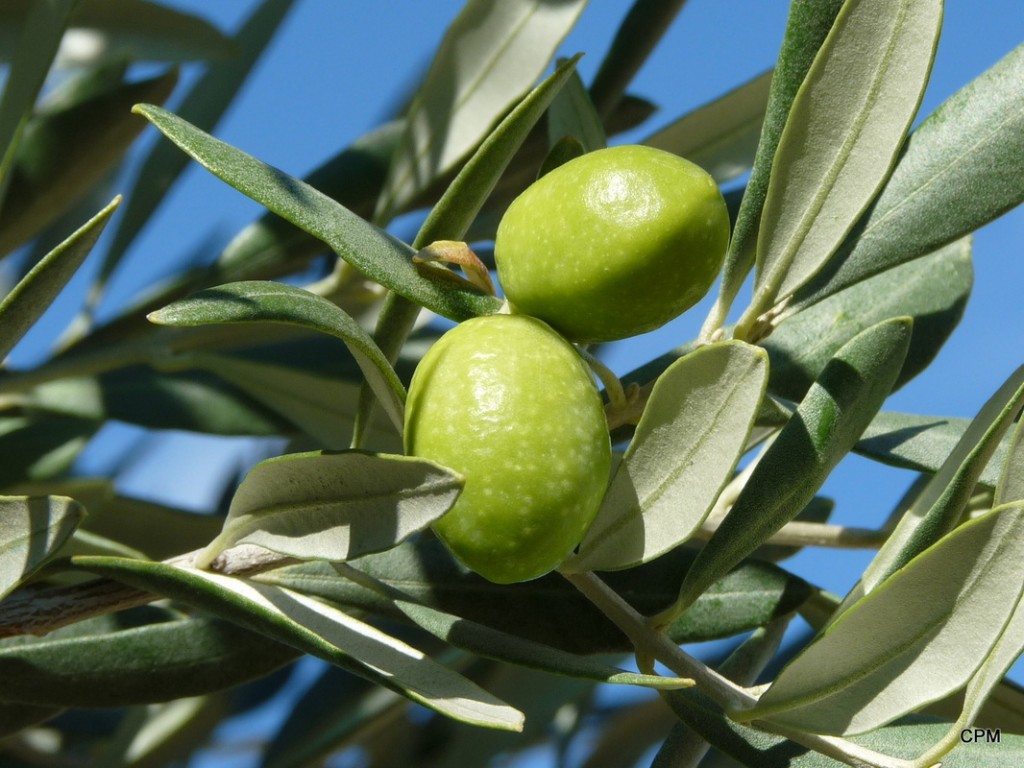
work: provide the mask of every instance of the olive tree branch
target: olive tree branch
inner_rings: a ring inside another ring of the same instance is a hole
[[[592,572],[578,573],[564,572],[563,576],[597,607],[631,640],[638,654],[655,658],[677,675],[693,679],[701,690],[726,711],[750,709],[758,700],[750,690],[735,683],[685,652],[664,634],[653,630],[646,619]],[[753,725],[763,730],[775,733],[856,768],[915,768],[913,762],[885,755],[860,746],[841,738],[801,732],[776,724],[753,721]]]
[[[134,588],[112,579],[102,577],[80,584],[16,593],[0,603],[0,638],[24,635],[43,635],[65,626],[94,617],[147,604],[164,598],[159,595]],[[240,546],[222,553],[212,563],[211,568],[226,575],[251,575],[298,562],[294,559],[256,547]],[[191,565],[203,550],[199,549],[162,561],[167,565]]]

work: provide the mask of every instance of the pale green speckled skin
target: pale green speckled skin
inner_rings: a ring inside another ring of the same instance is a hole
[[[510,583],[536,578],[556,568],[577,545],[596,514],[606,487],[610,465],[610,443],[602,403],[588,368],[572,346],[537,319],[518,315],[494,315],[467,320],[445,334],[428,352],[418,366],[411,383],[406,407],[405,440],[407,453],[438,462],[464,475],[466,484],[454,507],[433,526],[460,562],[493,582]]]
[[[630,144],[591,152],[562,165],[535,182],[512,203],[499,225],[494,248],[499,280],[514,310],[543,319],[573,342],[609,341],[633,336],[661,326],[698,302],[709,290],[721,267],[730,237],[730,223],[724,200],[714,180],[700,167],[665,151]]]

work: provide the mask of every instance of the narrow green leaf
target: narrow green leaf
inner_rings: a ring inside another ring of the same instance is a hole
[[[334,608],[299,593],[241,578],[234,578],[200,570],[114,558],[79,558],[74,561],[79,566],[137,587],[181,600],[332,663],[397,692],[440,713],[466,723],[516,731],[522,728],[522,715],[453,671],[433,661],[429,656]]]
[[[768,71],[750,80],[715,100],[687,114],[640,142],[685,157],[708,171],[720,185],[750,171],[762,131],[773,73]]]
[[[703,347],[677,361],[657,380],[631,442],[611,482],[601,508],[575,556],[564,567],[574,571],[623,569],[652,559],[686,541],[701,526],[745,450],[748,437],[763,396],[768,372],[767,357],[763,350],[738,342],[726,342]]]
[[[836,502],[832,499],[816,495],[792,521],[797,522],[826,523],[834,510]],[[784,545],[767,544],[758,548],[751,556],[755,559],[775,563],[779,563],[795,555],[804,547]]]
[[[349,451],[338,453],[291,454],[263,461],[249,472],[233,496],[223,531],[196,561],[202,566],[213,561],[220,552],[237,545],[250,544],[296,558],[342,561],[390,548],[431,524],[451,507],[462,488],[462,479],[433,463],[407,457]]]
[[[970,240],[961,240],[931,255],[889,270],[834,294],[826,299],[784,320],[763,343],[771,358],[770,392],[798,402],[836,350],[860,331],[890,317],[909,316],[914,322],[910,348],[896,385],[900,387],[928,366],[957,325],[963,313],[973,282]]]
[[[4,597],[46,562],[70,537],[85,515],[85,509],[74,500],[66,497],[34,497],[2,496],[0,500],[0,598]]]
[[[263,0],[232,39],[239,53],[230,59],[213,63],[191,89],[178,108],[184,119],[204,129],[212,129],[225,111],[293,4],[294,0]],[[158,142],[143,162],[136,178],[133,189],[127,194],[128,204],[100,270],[91,301],[97,301],[107,281],[120,263],[133,239],[152,218],[153,213],[187,164],[187,158],[165,142]]]
[[[374,579],[405,593],[419,604],[558,649],[580,654],[630,651],[632,647],[626,637],[564,579],[554,574],[521,584],[495,585],[457,565],[439,540],[421,537],[382,553],[365,557],[351,563]],[[717,639],[750,630],[794,609],[810,594],[807,584],[774,566],[749,561],[715,584],[695,605],[668,628],[670,636],[679,643]],[[684,547],[637,568],[605,574],[606,581],[641,613],[653,613],[673,602],[680,582],[695,558],[695,552]],[[380,594],[340,576],[328,563],[307,563],[258,575],[260,583],[276,584],[360,610],[402,617]]]
[[[860,333],[842,347],[824,369],[788,423],[762,458],[731,510],[701,552],[680,589],[679,606],[688,606],[712,583],[725,574],[801,511],[813,497],[840,459],[848,453],[892,389],[909,347],[911,323],[907,318],[896,318],[876,325]]]
[[[293,430],[291,423],[234,387],[203,371],[159,372],[148,366],[128,366],[93,377],[74,377],[53,380],[32,390],[28,401],[35,407],[53,414],[61,414],[93,422],[97,429],[101,422],[112,419],[155,429],[174,429],[221,435],[273,435],[290,434]]]
[[[971,424],[972,419],[910,414],[883,411],[879,413],[865,431],[861,439],[854,448],[855,452],[877,461],[894,466],[932,474],[940,469]],[[1004,443],[997,448],[993,458],[982,472],[978,482],[990,489],[997,485],[1001,463],[1005,460],[1008,446]]]
[[[21,10],[18,37],[0,101],[0,204],[5,195],[21,134],[55,56],[69,19],[77,0],[37,0]]]
[[[219,323],[273,322],[296,325],[340,338],[349,349],[386,412],[398,429],[402,430],[405,391],[394,370],[369,335],[346,313],[328,300],[297,287],[275,282],[247,281],[205,290],[148,315],[151,321],[162,325],[191,326]]]
[[[1019,422],[1013,431],[1004,460],[998,463],[1000,474],[998,483],[995,489],[994,506],[1024,499],[1024,423]],[[997,464],[993,459],[990,464]]]
[[[324,448],[336,450],[347,447],[351,442],[360,388],[358,384],[318,373],[287,366],[255,361],[236,356],[204,353],[188,355],[190,363],[200,366],[243,391],[289,420]],[[378,450],[385,448],[394,452],[401,451],[401,437],[391,425],[372,430],[366,435],[367,444]]]
[[[427,216],[413,243],[413,247],[419,250],[438,240],[462,240],[513,158],[545,111],[573,73],[579,56],[559,64],[554,73],[533,89],[489,135],[466,163]],[[381,310],[374,336],[388,360],[393,362],[400,353],[419,315],[420,307],[404,296],[392,294],[387,297]],[[365,386],[360,394],[352,443],[354,447],[365,447],[367,435],[372,428],[373,403]]]
[[[350,746],[367,746],[365,737],[374,732],[386,738],[405,723],[406,700],[392,692],[353,676],[338,668],[328,666],[296,702],[289,707],[283,722],[263,752],[259,768],[305,768]],[[378,728],[384,722],[391,723],[391,728]]]
[[[212,268],[216,282],[225,282],[276,277],[327,249],[322,240],[269,211],[237,234],[222,251]],[[385,179],[390,160],[402,130],[401,121],[391,121],[364,135],[309,174],[304,180],[308,185],[322,192],[362,218],[370,217]]]
[[[676,678],[627,672],[590,657],[570,653],[512,635],[476,622],[409,601],[397,600],[395,606],[419,627],[452,645],[475,654],[533,669],[611,684],[635,685],[657,689],[672,689],[689,686],[693,682]]]
[[[199,745],[207,743],[213,733],[230,712],[229,693],[217,693],[179,699],[169,702],[137,708],[132,711],[140,713],[138,720],[130,725],[122,720],[117,738],[107,743],[107,749],[102,751],[96,760],[96,768],[157,768],[161,766],[174,765],[187,761]]]
[[[841,768],[843,763],[784,738],[737,723],[727,717],[709,699],[692,689],[664,693],[664,697],[681,721],[712,743],[715,748],[739,761],[741,765],[763,768]],[[896,724],[851,738],[852,744],[906,760],[915,760],[945,735],[948,725],[921,718],[906,718]],[[1024,737],[1003,733],[999,744],[981,742],[964,745],[942,759],[942,768],[1001,768],[1024,759]],[[722,768],[719,763],[714,763],[715,768]],[[730,768],[737,763],[727,762]]]
[[[758,239],[755,297],[749,314],[760,315],[808,281],[827,261],[886,180],[919,104],[930,72],[942,16],[942,0],[851,0],[845,3],[794,101],[775,156]]]
[[[42,315],[70,279],[89,253],[121,199],[117,197],[37,264],[0,303],[0,360],[6,357],[15,345]]]
[[[591,98],[601,116],[608,116],[621,102],[628,86],[656,46],[658,42],[685,4],[685,0],[634,0],[629,11],[617,30],[608,52],[602,61],[591,87]]]
[[[958,716],[946,733],[926,754],[927,758],[936,762],[961,742],[963,730],[973,727],[981,719],[991,719],[991,715],[984,710],[994,704],[990,699],[1010,700],[1011,719],[1019,720],[1022,712],[1019,691],[1002,685],[1005,676],[1024,649],[1024,601],[1019,601],[1001,635],[986,658],[972,676],[967,684]],[[982,727],[1000,727],[986,725]],[[1019,729],[1019,722],[1014,723]]]
[[[732,304],[754,263],[757,236],[775,154],[794,99],[823,42],[826,38],[844,0],[793,0],[790,4],[786,30],[778,60],[773,72],[765,115],[750,177],[737,214],[733,234],[724,264],[719,296],[702,330],[702,334],[715,332],[725,323]]]
[[[572,136],[567,135],[555,142],[541,165],[537,175],[538,179],[546,175],[556,168],[586,153],[583,146],[577,139]]]
[[[754,708],[734,715],[743,720],[764,719],[798,729],[831,734],[861,733],[872,730],[964,686],[998,640],[1019,599],[1024,577],[1024,504],[1005,505],[963,525],[911,561],[850,608],[785,668]]]
[[[119,161],[146,124],[130,114],[132,105],[142,100],[160,103],[170,95],[177,81],[177,71],[160,76],[111,88],[86,100],[57,111],[49,110],[34,117],[27,123],[12,171],[8,196],[0,216],[0,253],[5,254],[32,238],[89,195]]]
[[[411,260],[413,252],[409,246],[364,221],[333,200],[302,182],[212,137],[176,116],[152,105],[139,105],[134,110],[146,117],[186,152],[217,176],[284,218],[327,243],[343,258],[372,279],[435,312],[456,320],[497,311],[501,304],[496,298],[462,286],[427,268],[422,274]]]
[[[1024,399],[1024,366],[1020,366],[985,404],[941,466],[904,514],[839,610],[843,611],[864,595],[869,593],[887,577],[937,541],[956,526],[985,466],[989,463],[1001,440],[1020,412]]]
[[[199,60],[218,60],[227,59],[240,53],[239,46],[203,18],[159,4],[137,0],[81,0],[72,18],[69,27],[87,29],[102,36],[104,54],[107,58],[124,57],[137,61],[185,62]]]
[[[38,706],[85,707],[116,706],[163,701],[225,689],[267,674],[298,657],[298,651],[217,618],[176,618],[171,612],[149,608],[142,614],[147,620],[139,625],[118,626],[119,618],[105,617],[56,631],[42,638],[17,638],[0,642],[0,673],[5,681],[0,700]]]
[[[1024,201],[1024,177],[1019,172],[1019,159],[1024,153],[1024,112],[1018,107],[1024,97],[1024,45],[1020,45],[989,70],[954,94],[919,126],[909,138],[904,151],[884,189],[824,270],[795,296],[796,306],[807,306],[839,290],[892,267],[931,252],[970,233]]]
[[[61,707],[54,707],[42,705],[11,704],[0,702],[0,738],[14,735],[32,726],[47,722],[65,710]]]
[[[5,457],[0,463],[0,489],[6,489],[13,485],[27,481],[47,479],[66,471],[99,427],[95,420],[42,412],[36,412],[23,416],[12,416],[0,415],[0,456]]]
[[[216,516],[191,512],[152,502],[117,494],[111,481],[106,478],[83,478],[79,477],[18,485],[13,489],[14,493],[29,495],[62,495],[72,497],[89,511],[77,533],[90,533],[118,541],[121,545],[143,552],[151,558],[166,558],[194,550],[210,541],[220,531],[222,519]]]
[[[430,68],[406,115],[406,130],[397,151],[373,220],[387,223],[429,185],[455,165],[484,138],[496,121],[530,88],[550,62],[558,46],[575,23],[586,4],[586,0],[566,0],[555,4],[538,0],[508,0],[499,4],[483,0],[469,0],[448,30],[439,47]]]
[[[95,64],[96,48],[102,46],[102,54],[106,60],[125,58],[138,61],[184,62],[193,60],[226,58],[237,53],[232,41],[202,18],[145,0],[78,0],[68,24],[68,29],[85,31],[102,39],[98,46],[89,46],[88,54],[80,59],[69,52],[61,51],[62,62],[71,65]],[[6,0],[0,7],[0,61],[9,58],[9,48],[2,44],[9,36],[2,31],[4,27],[17,25],[35,0]]]
[[[587,91],[577,72],[572,74],[569,80],[553,100],[548,115],[548,138],[550,146],[554,146],[565,137],[573,137],[578,141],[586,152],[604,148],[607,144],[604,128]]]

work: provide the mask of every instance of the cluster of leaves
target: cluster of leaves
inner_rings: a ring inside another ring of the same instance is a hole
[[[5,2],[0,21],[16,38],[0,110],[0,243],[17,282],[0,304],[0,354],[11,351],[83,263],[122,200],[97,204],[91,192],[119,166],[145,117],[167,137],[143,161],[78,322],[52,357],[29,370],[0,370],[0,704],[0,749],[13,765],[158,765],[189,755],[220,719],[244,712],[280,688],[288,664],[304,653],[333,665],[300,703],[264,757],[264,766],[306,765],[355,744],[385,764],[413,764],[428,751],[442,765],[537,743],[557,710],[589,711],[596,683],[650,687],[658,699],[607,717],[591,764],[627,764],[659,744],[655,765],[856,766],[1007,765],[1024,754],[1024,696],[1002,678],[1024,646],[1024,431],[1013,426],[1024,400],[1024,369],[1017,370],[971,422],[880,411],[888,394],[927,367],[957,324],[971,288],[971,232],[1024,200],[1024,47],[1014,51],[909,132],[931,67],[943,14],[940,0],[793,0],[778,66],[645,140],[706,166],[723,185],[748,171],[717,302],[696,345],[684,345],[627,375],[632,413],[609,413],[624,451],[595,524],[560,573],[520,585],[493,585],[459,567],[428,531],[457,498],[462,482],[441,466],[398,455],[407,376],[436,331],[417,322],[425,310],[456,321],[500,310],[500,300],[417,253],[436,241],[489,240],[506,205],[539,173],[649,117],[651,106],[625,89],[682,4],[635,0],[589,89],[566,59],[538,84],[586,1],[467,1],[403,115],[366,135],[301,181],[208,134],[291,6],[290,0],[265,0],[231,40],[200,20],[142,0]],[[109,419],[151,428],[290,438],[289,453],[260,463],[232,490],[224,518],[189,514],[119,494],[112,479],[76,476],[74,458]],[[88,321],[107,281],[189,157],[269,210],[234,238],[210,266],[187,270],[104,326]],[[834,467],[851,452],[921,473],[883,531],[851,531],[826,524],[831,504],[817,494]],[[802,545],[843,546],[850,536],[874,543],[879,553],[842,600],[778,565]],[[78,26],[104,36],[107,53],[39,100],[64,30]],[[175,87],[174,70],[139,82],[126,77],[133,60],[189,61],[211,62],[173,114],[157,106]],[[759,687],[788,621],[798,612],[816,631]],[[950,752],[963,729],[979,722],[1006,729],[1001,745]],[[680,650],[680,644],[734,637],[733,652],[713,669]],[[396,215],[429,210],[411,245],[385,231]],[[331,273],[304,289],[282,282],[329,252]],[[754,297],[731,330],[723,324],[751,270]],[[405,719],[409,699],[446,717]],[[615,732],[646,725],[617,752]],[[634,653],[639,673],[616,666]]]

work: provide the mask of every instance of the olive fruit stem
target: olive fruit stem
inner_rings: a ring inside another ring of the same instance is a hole
[[[776,326],[780,323],[792,297],[792,295],[785,297],[767,310],[763,310],[763,302],[758,302],[756,296],[736,324],[733,333],[733,338],[755,344],[769,336]]]
[[[635,400],[639,392],[639,387],[631,387],[628,394],[616,374],[595,356],[581,346],[577,346],[577,350],[604,386],[608,396],[610,405],[609,422],[613,414],[629,411],[631,404],[631,398]]]
[[[698,687],[726,711],[741,711],[755,705],[758,699],[747,689],[738,685],[685,652],[662,633],[652,630],[644,616],[640,614],[604,582],[592,572],[572,573],[559,571],[563,577],[571,583],[629,638],[635,648],[639,659],[646,657],[657,659],[678,676],[693,679]],[[763,730],[775,733],[856,768],[915,768],[914,762],[892,757],[860,746],[841,738],[796,731],[776,724],[754,721],[753,725]]]
[[[571,583],[630,639],[638,655],[657,659],[679,676],[693,679],[699,687],[728,709],[744,709],[753,706],[757,700],[741,687],[736,685],[678,647],[665,634],[651,630],[646,619],[592,572],[572,573],[559,571],[563,577]]]
[[[699,333],[697,341],[698,345],[705,345],[721,339],[724,334],[724,326],[731,302],[725,302],[724,297],[719,294],[703,324]]]

